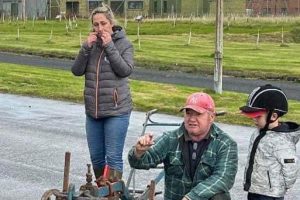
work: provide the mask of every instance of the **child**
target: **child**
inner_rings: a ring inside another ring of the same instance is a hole
[[[296,153],[296,144],[300,137],[300,128],[298,124],[294,122],[279,122],[279,118],[288,112],[288,103],[287,98],[283,91],[279,88],[271,85],[264,85],[253,90],[249,96],[246,106],[240,108],[241,112],[248,117],[252,118],[257,129],[253,134],[250,141],[248,160],[247,161],[245,171],[244,190],[248,192],[248,200],[283,200],[286,192],[292,187],[296,180],[298,168]]]

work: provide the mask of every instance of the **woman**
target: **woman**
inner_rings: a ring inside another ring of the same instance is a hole
[[[122,155],[132,107],[132,102],[128,80],[128,76],[132,73],[134,67],[133,58],[133,47],[126,37],[122,27],[117,26],[111,9],[107,6],[102,6],[92,11],[91,18],[93,31],[89,33],[87,40],[82,46],[76,59],[72,67],[72,73],[77,76],[85,75],[85,84],[84,97],[86,113],[86,130],[88,146],[93,167],[96,178],[98,178],[102,175],[105,165],[108,165],[110,169],[110,177],[122,178],[123,162]]]

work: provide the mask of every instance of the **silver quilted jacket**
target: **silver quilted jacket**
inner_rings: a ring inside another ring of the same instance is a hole
[[[288,189],[292,187],[296,180],[299,169],[299,163],[298,159],[296,155],[296,145],[299,140],[300,136],[300,128],[298,124],[291,122],[287,122],[280,125],[285,128],[272,129],[267,131],[266,135],[262,138],[258,145],[255,156],[254,161],[253,167],[253,171],[251,175],[251,185],[248,192],[269,196],[276,197],[283,197]],[[253,143],[255,139],[259,134],[259,130],[256,130],[252,136],[250,142],[248,160],[247,165],[246,163],[245,177],[246,179],[246,172],[248,168],[250,153]]]

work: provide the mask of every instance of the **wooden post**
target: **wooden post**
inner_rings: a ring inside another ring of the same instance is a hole
[[[63,192],[67,192],[69,185],[69,180],[70,164],[70,160],[71,154],[70,152],[66,152],[65,155],[65,159],[64,172],[63,187]]]
[[[216,30],[215,49],[215,61],[214,80],[214,91],[219,94],[222,94],[222,69],[223,49],[223,0],[216,0]]]

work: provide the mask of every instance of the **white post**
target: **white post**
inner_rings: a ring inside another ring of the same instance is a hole
[[[49,19],[53,18],[52,17],[51,15],[51,11],[52,7],[51,9],[52,3],[52,2],[53,1],[49,0],[49,9],[48,7],[49,11]]]
[[[82,34],[80,30],[79,41],[80,39],[79,43],[80,41],[80,46],[82,46]]]
[[[269,14],[269,0],[267,0],[267,17]]]
[[[196,0],[196,17],[199,17],[199,3],[200,5],[199,1],[200,0]]]
[[[26,5],[25,0],[22,0],[22,15],[24,22],[26,18],[26,7],[25,9]]]
[[[258,28],[258,31],[256,43],[256,47],[258,50],[259,46],[260,32]]]
[[[138,30],[137,31],[138,43],[139,49],[138,47],[139,51],[141,49],[140,38],[140,21],[138,21]]]
[[[52,41],[53,33],[53,29],[51,29],[50,35],[48,41],[51,42]]]
[[[34,29],[35,23],[35,14],[33,17],[33,23],[32,21],[33,25],[33,29]]]
[[[162,19],[163,11],[163,0],[161,0],[161,17]]]
[[[190,29],[188,41],[188,45],[190,45],[191,41],[192,31],[192,14],[191,12],[190,21]]]
[[[223,49],[223,0],[217,0],[216,5],[216,32],[215,51],[215,62],[214,81],[214,89],[216,93],[221,94],[222,94],[222,69]]]
[[[17,33],[17,39],[18,41],[20,37],[20,33],[19,28],[18,26]]]
[[[300,0],[298,0],[298,15],[300,15]]]
[[[282,32],[281,39],[282,39],[281,43],[283,46],[284,42],[284,39],[283,26],[282,27]]]
[[[127,8],[128,10],[127,5],[127,0],[124,0],[124,26],[125,30],[127,27]]]

